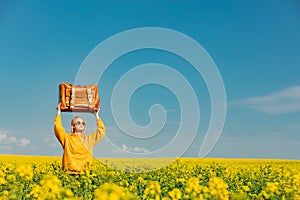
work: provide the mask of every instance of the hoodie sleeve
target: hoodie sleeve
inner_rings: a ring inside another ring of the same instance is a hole
[[[64,147],[65,143],[65,138],[67,133],[66,133],[64,128],[62,124],[61,115],[59,114],[57,114],[55,119],[54,122],[54,131],[55,135],[63,147]]]
[[[106,132],[104,124],[102,120],[101,119],[100,117],[98,120],[97,118],[97,130],[89,136],[91,136],[92,143],[94,147],[100,140],[102,140],[105,135]]]

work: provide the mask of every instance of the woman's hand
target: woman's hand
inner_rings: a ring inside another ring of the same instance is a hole
[[[95,114],[96,119],[100,119],[99,118],[100,107],[98,111],[94,111],[94,116]]]
[[[59,102],[56,108],[58,110],[57,114],[60,114],[61,113],[61,109],[60,108],[61,102]]]

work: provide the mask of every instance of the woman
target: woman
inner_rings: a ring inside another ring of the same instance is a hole
[[[58,112],[54,121],[54,131],[57,138],[61,144],[64,150],[62,161],[62,168],[69,172],[79,172],[86,168],[87,168],[91,165],[93,157],[93,147],[104,137],[105,133],[105,127],[102,121],[99,117],[99,111],[94,113],[97,123],[97,130],[93,133],[86,135],[84,133],[86,129],[86,125],[83,119],[77,116],[72,119],[71,124],[72,128],[70,134],[66,133],[62,123],[61,117],[60,102],[57,107]]]

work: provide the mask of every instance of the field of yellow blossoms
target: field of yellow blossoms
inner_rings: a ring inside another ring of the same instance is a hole
[[[226,159],[199,159],[193,158],[189,159],[185,158],[176,159],[173,163],[157,170],[150,170],[156,165],[162,164],[162,159],[147,159],[149,160],[137,159],[133,160],[127,159],[102,159],[101,160],[96,159],[91,169],[83,172],[79,175],[70,175],[61,170],[61,157],[55,157],[19,156],[11,155],[0,155],[0,199],[97,199],[101,200],[134,199],[152,199],[156,200],[179,199],[291,199],[300,199],[300,161],[292,160]],[[121,164],[123,168],[113,167]],[[130,163],[135,165],[126,164],[126,162]]]

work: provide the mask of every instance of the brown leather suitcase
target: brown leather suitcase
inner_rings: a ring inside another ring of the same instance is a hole
[[[88,85],[84,86],[78,85],[74,85],[63,82],[59,86],[59,102],[61,102],[60,108],[62,112],[91,112],[98,111],[99,110],[99,106],[100,100],[98,93],[98,85],[96,84]]]

